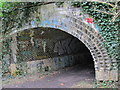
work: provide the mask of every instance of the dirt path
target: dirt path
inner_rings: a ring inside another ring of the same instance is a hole
[[[22,83],[16,84],[11,84],[3,86],[5,88],[72,88],[70,87],[75,88],[92,88],[93,86],[94,76],[95,78],[93,70],[89,68],[81,68],[77,66],[76,66],[74,67],[73,67],[67,70],[61,70],[60,73],[59,73],[52,75],[47,76],[43,78],[38,78],[37,80],[33,81],[26,81]],[[79,87],[78,85],[79,83]]]

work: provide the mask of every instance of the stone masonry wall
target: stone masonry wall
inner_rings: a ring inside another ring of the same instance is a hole
[[[80,63],[81,65],[89,61],[86,59],[90,57],[86,57],[89,56],[90,52],[87,51],[89,51],[82,42],[81,42],[76,38],[64,32],[55,30],[49,28],[49,30],[46,30],[46,28],[40,28],[36,30],[32,30],[34,31],[34,34],[32,38],[30,35],[32,32],[29,30],[24,31],[13,36],[13,40],[15,40],[15,43],[12,43],[12,46],[16,46],[16,50],[12,49],[12,52],[17,52],[12,56],[14,56],[11,62],[10,69],[11,73],[17,72],[16,71],[16,70],[20,70],[20,72],[25,73],[29,73],[42,72],[52,70],[57,70],[66,67],[72,66],[76,64]],[[42,34],[37,34],[39,33],[44,33]],[[16,40],[15,38],[16,36]]]
[[[25,64],[27,65],[23,65],[26,63],[24,62],[20,62],[23,63],[24,63],[21,68],[23,68],[23,72],[28,73],[26,74],[38,73],[47,72],[61,69],[66,67],[70,67],[75,65],[78,64],[78,61],[81,65],[84,64],[84,59],[86,58],[82,57],[86,54],[81,55],[77,54],[79,55],[73,55],[63,56],[51,58],[44,59],[33,61],[29,61]],[[10,65],[13,66],[17,67],[20,65],[14,64]]]

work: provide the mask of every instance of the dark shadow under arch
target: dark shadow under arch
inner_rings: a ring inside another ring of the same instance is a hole
[[[92,71],[94,74],[95,77],[95,70],[93,58],[89,50],[80,40],[73,36],[65,32],[58,29],[52,28],[32,28],[34,29],[30,29],[19,32],[17,37],[18,42],[21,41],[22,38],[24,42],[25,41],[29,41],[29,47],[31,47],[30,49],[32,50],[33,54],[29,55],[21,54],[20,58],[21,57],[23,57],[22,59],[24,62],[29,61],[33,61],[43,59],[58,57],[70,56],[74,56],[74,59],[72,60],[75,60],[73,65],[71,66],[77,65],[78,70],[87,69],[85,68],[92,70]],[[31,37],[28,36],[28,38],[25,40],[24,37],[26,38],[25,35],[30,34],[29,33],[33,32],[34,32],[33,36],[34,46],[32,46],[31,41]],[[42,46],[39,46],[40,43],[37,43],[40,41],[41,43],[41,40],[46,41],[46,47],[45,51],[44,51]],[[45,71],[49,71],[47,66],[45,70]],[[22,46],[18,46],[19,49],[20,47],[22,52]],[[21,34],[22,34],[22,36],[18,36]],[[37,57],[33,55],[38,55]],[[23,51],[24,53],[24,50]]]

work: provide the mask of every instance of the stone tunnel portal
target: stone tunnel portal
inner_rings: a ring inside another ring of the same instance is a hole
[[[52,70],[58,70],[66,67],[77,66],[78,70],[81,66],[81,68],[91,68],[91,69],[94,73],[94,64],[92,56],[90,52],[86,46],[79,40],[71,35],[63,31],[57,29],[51,28],[36,28],[29,30],[25,30],[21,32],[17,33],[16,37],[18,45],[17,43],[17,47],[18,49],[17,52],[17,57],[19,57],[17,60],[17,61],[22,62],[27,62],[27,71],[28,73],[37,72],[44,72]]]
[[[61,42],[61,40],[59,40],[53,43],[48,47],[48,44],[46,40],[51,41],[50,39],[45,39],[49,36],[47,34],[44,38],[44,36],[40,36],[41,34],[44,35],[44,31],[40,33],[38,32],[38,28],[35,29],[37,29],[36,32],[32,30],[29,29],[33,28],[38,27],[48,27],[60,29],[56,31],[64,31],[75,37],[77,37],[80,41],[84,43],[91,53],[94,60],[94,64],[95,70],[96,80],[109,80],[118,81],[118,64],[117,60],[109,56],[109,54],[106,49],[104,45],[104,43],[107,41],[101,35],[96,27],[97,24],[91,24],[86,23],[86,19],[85,18],[89,16],[90,15],[85,14],[83,15],[79,15],[80,11],[79,9],[73,8],[66,8],[66,6],[61,8],[56,7],[56,5],[52,4],[42,5],[39,7],[38,8],[38,12],[32,13],[34,14],[30,16],[33,18],[34,16],[34,19],[32,21],[24,23],[21,28],[11,28],[12,32],[10,33],[10,37],[12,37],[14,41],[11,45],[12,53],[11,57],[10,58],[12,57],[11,62],[12,63],[20,61],[30,61],[32,62],[27,62],[27,70],[32,67],[32,70],[35,71],[38,69],[38,71],[44,70],[45,67],[49,67],[49,69],[56,69],[62,67],[69,66],[68,61],[66,60],[74,61],[71,59],[76,58],[76,56],[67,54],[67,57],[65,53],[68,52],[63,49],[58,49],[61,47],[57,47]],[[15,31],[21,31],[19,32],[25,36],[18,34],[16,40],[16,36],[12,35],[17,32]],[[38,17],[37,19],[36,15],[41,16],[39,17],[41,22],[39,22]],[[62,50],[66,51],[65,52],[63,55],[62,51],[63,52]],[[54,50],[52,47],[51,47],[50,46],[55,46]],[[59,37],[56,35],[53,35],[56,36],[55,38]],[[35,60],[38,63],[34,63]],[[64,43],[64,49],[66,46],[65,45]],[[43,51],[45,53],[40,53]],[[29,36],[29,37],[27,36],[28,34]],[[9,56],[6,57],[9,58]],[[63,61],[64,63],[64,64],[62,63]],[[15,65],[12,66],[15,67]],[[54,51],[54,55],[53,53]]]

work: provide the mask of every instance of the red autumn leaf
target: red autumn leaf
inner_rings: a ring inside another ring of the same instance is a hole
[[[61,86],[65,85],[63,84],[65,83],[60,83]]]

